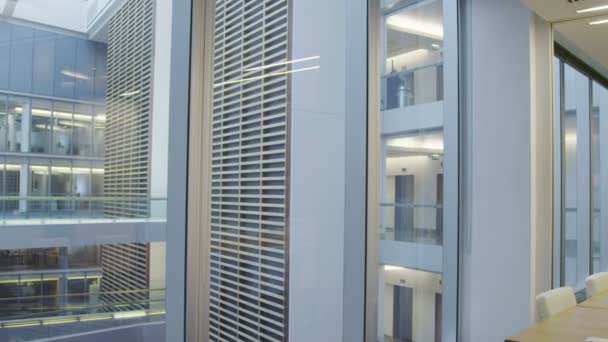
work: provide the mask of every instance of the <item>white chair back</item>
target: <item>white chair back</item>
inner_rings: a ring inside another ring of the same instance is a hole
[[[608,292],[608,272],[603,272],[601,273],[597,273],[590,276],[586,279],[587,296],[592,297],[604,292]]]
[[[569,287],[564,287],[551,290],[541,294],[536,297],[536,304],[538,320],[542,321],[577,305],[574,290]]]

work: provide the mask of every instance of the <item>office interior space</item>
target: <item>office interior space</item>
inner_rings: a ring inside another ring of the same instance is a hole
[[[0,0],[0,341],[269,342],[463,342],[608,341],[608,201],[608,0]]]

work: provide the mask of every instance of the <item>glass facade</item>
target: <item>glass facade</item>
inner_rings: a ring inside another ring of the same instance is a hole
[[[579,290],[584,288],[587,276],[605,270],[608,266],[606,255],[608,246],[603,242],[605,233],[602,223],[605,219],[601,204],[605,199],[603,159],[602,149],[604,108],[608,97],[608,91],[604,84],[597,80],[593,73],[581,66],[580,62],[561,55],[558,49],[554,70],[559,86],[555,88],[557,122],[556,126],[559,148],[556,158],[556,166],[561,176],[557,181],[556,193],[561,203],[560,213],[555,224],[556,236],[559,242],[555,257],[560,266],[558,276],[555,280],[555,286],[570,286]]]
[[[182,251],[185,240],[170,248],[166,242],[168,193],[173,191],[176,201],[185,198],[185,187],[168,186],[170,174],[177,179],[185,179],[185,162],[169,165],[170,152],[178,138],[169,141],[169,136],[185,137],[186,131],[170,131],[169,123],[183,123],[187,118],[173,115],[171,89],[188,86],[187,82],[161,80],[154,82],[155,75],[171,75],[171,61],[189,55],[188,48],[172,51],[170,39],[154,32],[174,32],[170,13],[184,5],[173,6],[174,1],[135,0],[109,1],[66,1],[50,9],[31,4],[13,3],[13,11],[2,10],[0,21],[0,224],[3,231],[0,250],[0,341],[28,341],[103,330],[129,325],[117,341],[167,342],[165,331],[183,330],[183,326],[169,326],[165,324],[168,250]],[[185,224],[176,223],[171,234],[185,230]],[[173,222],[185,219],[184,215],[173,215]],[[72,18],[60,18],[64,13],[71,13]],[[81,25],[73,26],[75,19],[82,20]],[[186,103],[189,96],[185,96],[177,102]],[[188,150],[183,146],[173,156]]]

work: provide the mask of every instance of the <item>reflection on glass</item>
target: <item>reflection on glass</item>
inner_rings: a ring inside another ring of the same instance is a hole
[[[377,73],[381,80],[381,121],[385,122],[380,133],[380,147],[382,157],[378,183],[381,187],[379,208],[380,220],[380,249],[392,246],[403,252],[393,265],[379,265],[380,285],[378,303],[378,341],[441,341],[441,315],[442,299],[441,266],[432,266],[427,258],[440,258],[441,248],[443,244],[443,211],[444,161],[443,112],[443,15],[442,1],[399,1],[377,0],[382,16],[378,38],[383,42],[381,54],[383,62]],[[419,120],[423,116],[432,120]],[[405,254],[414,256],[406,259]]]
[[[72,167],[71,192],[71,196],[78,197],[91,197],[91,168],[76,167]],[[74,202],[74,207],[76,211],[80,215],[84,215],[88,216],[90,209],[90,201],[84,200],[80,200],[76,199]]]
[[[51,166],[51,196],[56,197],[68,197],[72,195],[72,171],[70,166]],[[73,209],[73,203],[69,200],[59,198],[50,202],[50,212],[56,212],[70,213]]]
[[[6,96],[0,95],[0,151],[9,151],[8,144],[8,131],[9,133],[8,124],[8,104]]]
[[[563,226],[563,246],[562,257],[564,261],[563,265],[565,281],[565,285],[577,287],[577,283],[581,279],[577,279],[578,257],[578,227],[577,223],[578,193],[577,177],[578,169],[577,156],[577,141],[578,139],[577,124],[579,112],[577,106],[577,78],[581,76],[578,71],[565,64],[564,75],[565,82],[564,87],[564,103],[565,107],[562,116],[562,128],[564,133],[562,157],[563,167],[563,188],[564,210],[562,228]]]
[[[52,112],[52,102],[40,100],[32,100],[31,122],[30,151],[37,153],[51,153],[50,149],[52,136],[51,114]]]
[[[93,107],[86,105],[76,105],[73,126],[73,148],[72,155],[89,156],[93,155],[93,137],[92,133],[93,127]]]
[[[7,164],[0,164],[0,196],[18,196],[20,187],[20,178],[21,166],[17,164],[5,163]],[[19,206],[18,200],[8,199],[0,201],[0,209],[5,216],[18,210]]]
[[[50,189],[50,170],[48,165],[33,165],[29,168],[31,169],[30,178],[30,192],[31,196],[38,197],[48,196]],[[49,205],[49,201],[39,200],[28,201],[29,208],[27,208],[33,215],[37,212],[47,212]]]
[[[386,139],[385,144],[385,171],[383,205],[383,239],[441,245],[443,236],[442,203],[443,173],[443,143],[442,132],[439,130],[434,132],[393,137]]]
[[[53,149],[54,153],[63,155],[71,153],[72,145],[73,116],[74,106],[68,103],[54,102],[53,119]]]
[[[381,285],[379,289],[383,300],[379,304],[380,308],[379,312],[382,317],[383,326],[379,327],[384,337],[378,341],[392,341],[396,342],[407,341],[441,341],[441,326],[433,328],[433,322],[441,322],[442,298],[442,279],[441,274],[423,271],[392,265],[385,265],[380,268]]]
[[[601,155],[602,151],[601,142],[601,112],[606,110],[605,106],[605,102],[608,97],[608,90],[597,82],[593,82],[592,93],[592,103],[590,123],[590,136],[591,140],[590,149],[591,159],[590,157],[591,167],[591,203],[592,207],[591,228],[591,236],[592,240],[591,245],[592,268],[591,273],[602,272],[601,263],[601,241],[603,236],[605,240],[605,234],[602,233],[601,205],[602,201],[602,191],[601,168],[602,160]]]
[[[95,156],[100,157],[104,157],[104,152],[105,130],[106,120],[105,109],[102,107],[96,107],[95,112],[96,110],[94,121],[94,142]]]
[[[9,102],[7,120],[7,151],[14,152],[21,152],[21,144],[23,140],[22,133],[22,113],[30,111],[30,105],[28,99],[17,97],[9,97]]]
[[[386,8],[387,13],[384,17],[385,61],[382,86],[383,100],[383,109],[387,110],[439,101],[443,100],[443,63],[442,59],[443,39],[442,6],[441,1],[427,1],[423,2],[417,2],[400,10],[392,11],[390,6]]]

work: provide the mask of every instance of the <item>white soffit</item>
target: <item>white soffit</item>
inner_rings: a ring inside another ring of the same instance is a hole
[[[608,5],[608,0],[521,0],[527,7],[549,22],[553,22],[573,19],[586,16],[600,14],[604,13],[608,14],[608,10],[601,12],[577,13],[577,11],[604,5]]]

